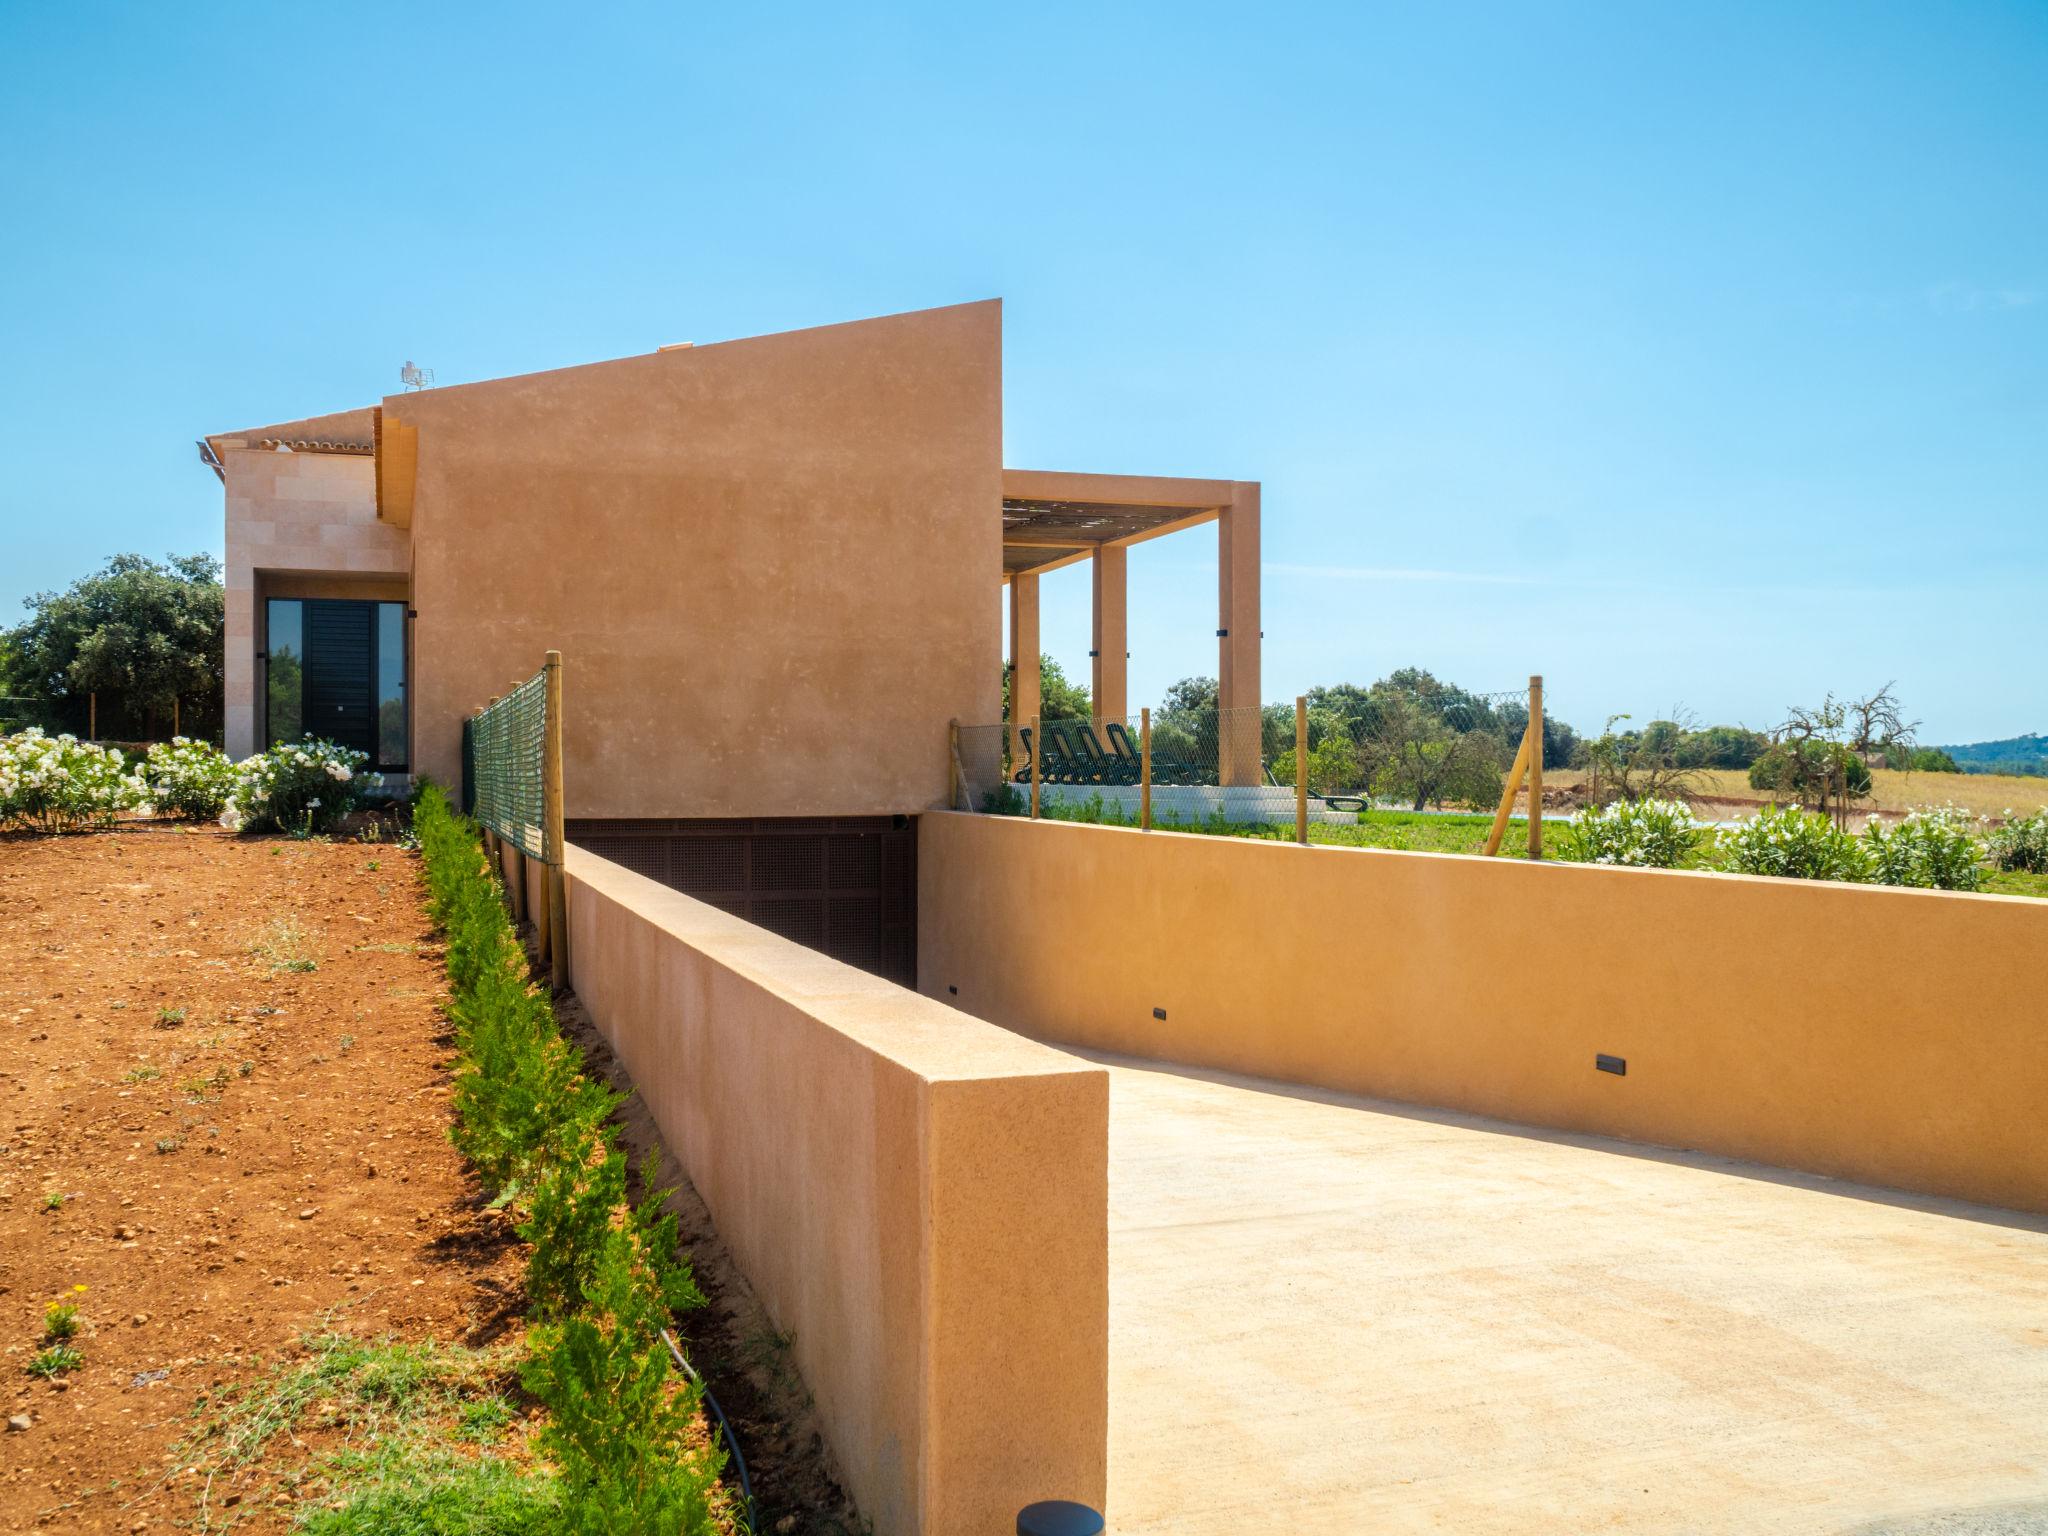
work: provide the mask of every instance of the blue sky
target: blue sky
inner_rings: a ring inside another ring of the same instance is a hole
[[[1895,679],[1931,741],[2048,730],[2043,618],[2048,536],[2048,5],[1061,6],[352,6],[344,11],[81,3],[0,7],[0,326],[2,623],[31,589],[62,584],[117,550],[220,549],[220,492],[191,447],[199,434],[360,404],[395,390],[406,357],[451,382],[995,295],[1006,298],[1006,460],[1013,465],[1259,478],[1266,487],[1266,696],[1418,663],[1476,689],[1547,674],[1552,708],[1583,728],[1620,711],[1772,724],[1788,704]],[[1132,557],[1134,703],[1214,664],[1213,541],[1198,533],[1146,546]],[[1046,648],[1086,677],[1087,574],[1046,579]]]

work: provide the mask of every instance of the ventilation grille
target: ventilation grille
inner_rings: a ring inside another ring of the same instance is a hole
[[[914,818],[844,817],[840,818],[682,819],[580,819],[567,822],[567,840],[597,855],[813,949],[909,988],[916,984],[916,823]]]

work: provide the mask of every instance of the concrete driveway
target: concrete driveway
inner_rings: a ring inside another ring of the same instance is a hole
[[[1743,1164],[1248,1080],[1101,1057],[1112,1070],[1110,1528],[1118,1536],[1404,1532],[1865,1533],[1973,1536],[2048,1530],[2048,1221]]]

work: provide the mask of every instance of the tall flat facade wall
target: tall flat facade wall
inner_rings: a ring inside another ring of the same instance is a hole
[[[793,1353],[860,1508],[883,1536],[1009,1531],[1024,1504],[1056,1496],[1103,1506],[1107,1472],[1107,1074],[773,935],[571,845],[567,905],[575,990],[613,1047],[770,1316],[794,1336]]]
[[[222,452],[226,499],[225,566],[225,748],[238,759],[260,747],[262,670],[256,653],[263,648],[262,600],[266,596],[406,597],[411,550],[406,532],[377,521],[374,490],[375,460],[367,455],[281,451],[250,446]]]
[[[459,773],[459,719],[558,649],[564,654],[567,810],[572,817],[717,817],[915,813],[947,794],[946,722],[995,719],[999,709],[1000,639],[989,592],[1001,562],[1000,305],[993,301],[387,398],[385,421],[418,427],[414,496],[414,766],[447,783]]]
[[[2036,1211],[2048,1210],[2048,999],[2048,904],[2016,898],[1258,842],[935,812],[920,821],[920,990],[1042,1040],[1728,1155],[1882,1185]],[[1625,1062],[1625,1076],[1597,1069],[1601,1055]]]

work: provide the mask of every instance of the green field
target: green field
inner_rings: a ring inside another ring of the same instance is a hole
[[[1482,854],[1493,817],[1478,813],[1429,814],[1375,809],[1355,825],[1310,823],[1309,834],[1311,844],[1435,853]],[[1292,841],[1292,825],[1230,823],[1217,818],[1201,823],[1182,826],[1161,822],[1158,829],[1272,841]],[[1993,872],[1986,876],[1984,892],[2048,899],[2048,874]],[[1113,811],[1083,804],[1057,807],[1049,812],[1049,819],[1129,825]],[[1522,816],[1510,819],[1499,857],[1527,858],[1527,821]],[[1700,851],[1684,868],[1711,868],[1705,838]]]

